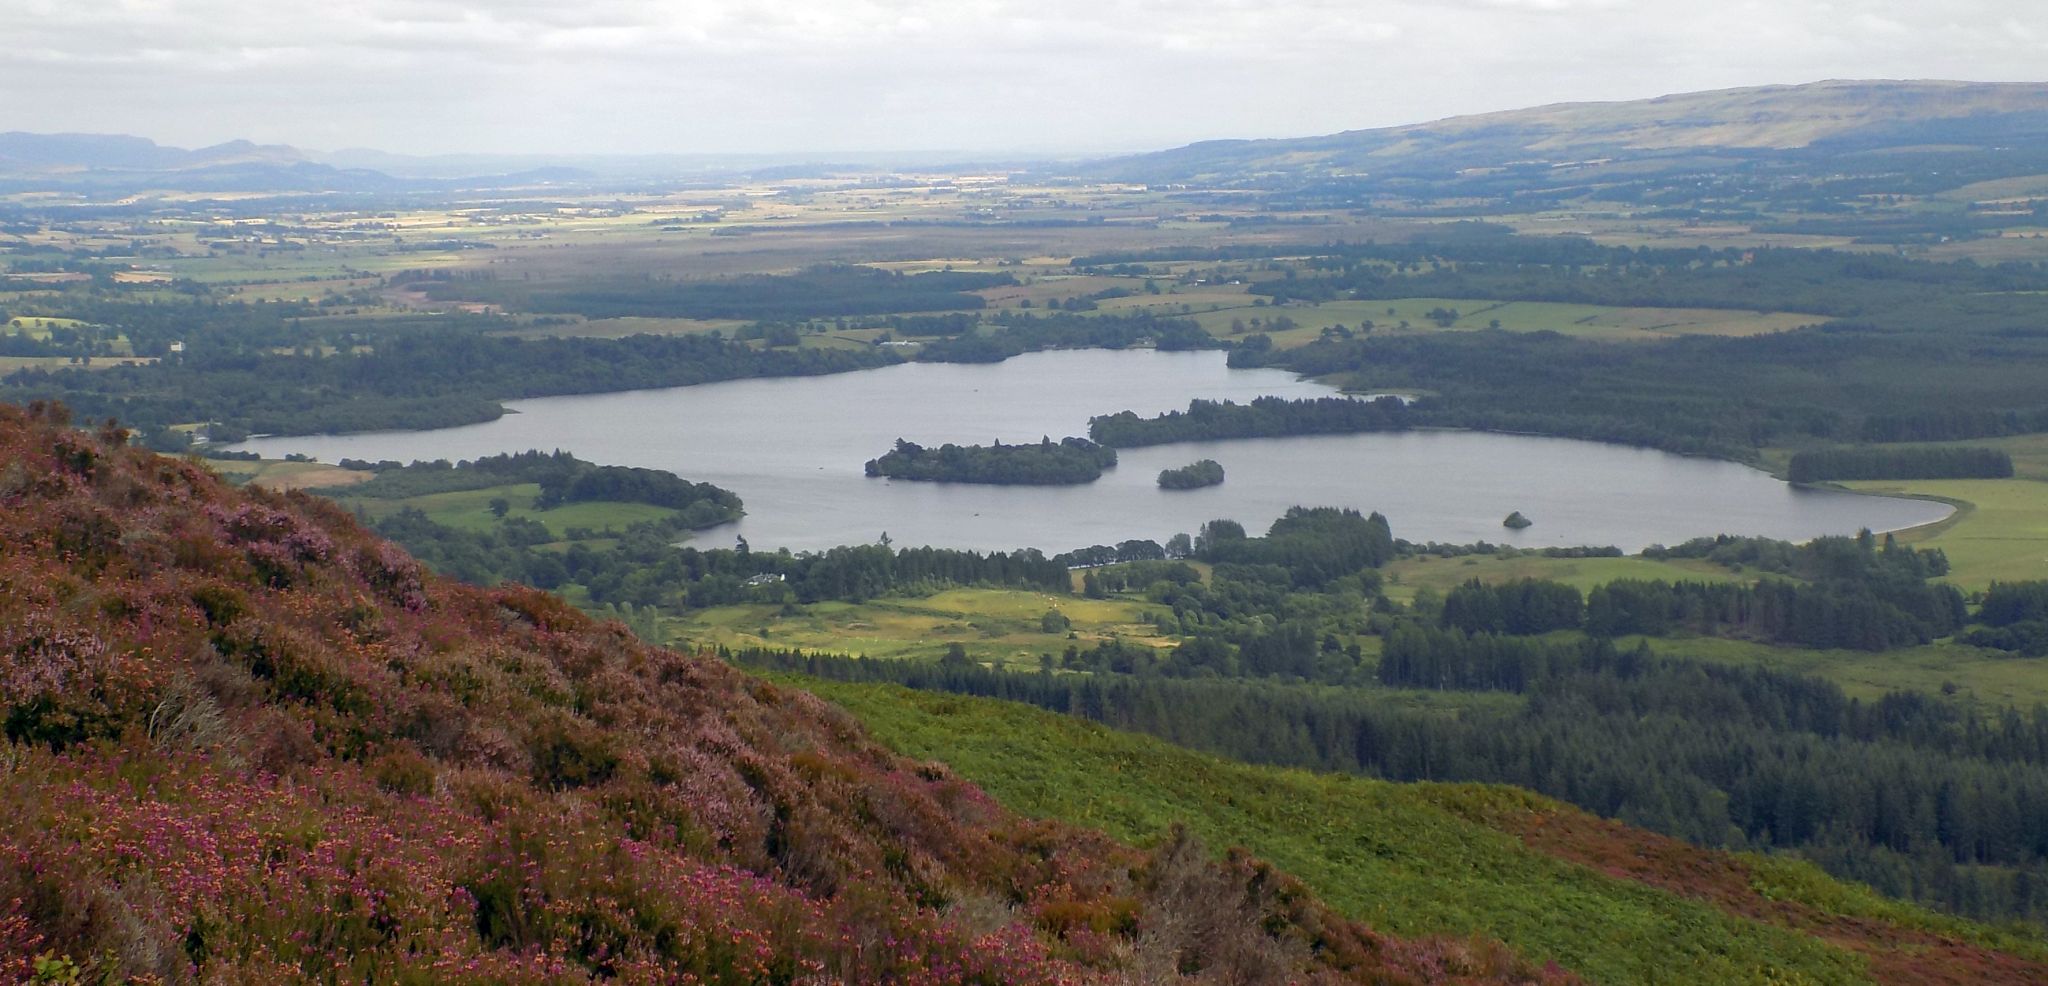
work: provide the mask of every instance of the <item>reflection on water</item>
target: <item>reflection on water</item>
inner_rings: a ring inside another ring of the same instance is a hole
[[[498,422],[433,431],[261,439],[238,446],[272,456],[298,451],[322,459],[461,459],[525,449],[565,449],[594,462],[665,469],[737,491],[749,510],[746,520],[702,536],[721,545],[743,534],[754,548],[807,550],[877,540],[885,531],[898,546],[925,544],[986,550],[1033,546],[1052,552],[1133,538],[1160,540],[1226,516],[1257,532],[1291,505],[1344,506],[1387,514],[1398,536],[1414,541],[1493,542],[1524,546],[1616,545],[1628,550],[1722,532],[1792,539],[1914,526],[1943,518],[1951,509],[1939,503],[1798,489],[1736,464],[1602,444],[1522,436],[1451,432],[1332,436],[1184,444],[1123,451],[1120,465],[1095,483],[1076,487],[994,487],[868,479],[861,467],[901,437],[923,444],[1017,442],[1084,434],[1088,416],[1130,409],[1144,415],[1183,408],[1193,398],[1316,397],[1336,391],[1277,370],[1229,370],[1221,354],[1091,350],[1034,354],[991,365],[909,364],[830,377],[737,381],[683,388],[520,401]],[[1219,461],[1229,477],[1220,487],[1174,493],[1156,489],[1157,472],[1206,457]],[[1500,526],[1517,509],[1536,523],[1519,533]]]

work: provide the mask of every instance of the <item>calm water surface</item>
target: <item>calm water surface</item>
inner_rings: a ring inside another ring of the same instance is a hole
[[[1190,399],[1333,396],[1335,389],[1276,370],[1229,370],[1220,352],[1086,351],[1032,354],[991,365],[911,364],[827,377],[738,381],[673,389],[529,400],[510,405],[517,413],[486,424],[430,431],[256,439],[238,447],[273,456],[300,452],[321,459],[461,459],[529,449],[564,449],[594,462],[664,469],[738,492],[749,514],[742,522],[703,533],[700,543],[727,544],[742,534],[755,548],[805,550],[873,541],[886,532],[898,546],[925,544],[986,550],[1033,546],[1052,552],[1133,538],[1164,539],[1218,517],[1234,518],[1256,533],[1291,505],[1342,506],[1387,514],[1399,538],[1460,543],[1484,540],[1521,546],[1615,545],[1631,551],[1719,532],[1800,540],[1822,535],[1899,529],[1940,520],[1951,508],[1934,502],[1801,490],[1741,465],[1602,444],[1535,437],[1449,432],[1306,437],[1168,445],[1120,452],[1120,464],[1095,483],[1076,487],[997,487],[868,479],[862,465],[903,437],[921,444],[1015,442],[1085,434],[1088,416],[1130,409],[1144,415],[1184,408]],[[1221,487],[1175,493],[1156,489],[1157,472],[1205,457],[1220,461],[1229,476]],[[1520,533],[1504,529],[1500,520],[1517,509],[1536,522]]]

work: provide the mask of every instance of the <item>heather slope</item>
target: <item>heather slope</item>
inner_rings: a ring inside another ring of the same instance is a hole
[[[119,434],[71,431],[46,412],[0,409],[0,976],[24,980],[38,956],[96,982],[917,982],[1567,982],[1482,939],[1397,939],[1336,915],[1289,877],[1240,853],[1215,862],[1187,833],[1152,830],[1150,853],[1061,822],[1023,820],[940,766],[905,760],[870,740],[854,721],[806,694],[753,680],[716,662],[652,648],[530,589],[479,590],[446,583],[309,495],[234,491],[197,465],[122,447]]]

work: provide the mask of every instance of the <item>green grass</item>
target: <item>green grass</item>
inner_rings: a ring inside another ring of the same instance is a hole
[[[1549,804],[1513,789],[1470,785],[1411,785],[1241,765],[1018,705],[897,689],[796,679],[796,683],[850,710],[882,741],[911,757],[941,760],[1015,810],[1103,829],[1116,838],[1146,843],[1182,821],[1215,849],[1240,845],[1303,880],[1330,904],[1381,929],[1404,935],[1490,936],[1539,961],[1554,960],[1598,983],[1848,983],[1868,981],[1863,959],[1806,936],[1733,916],[1698,902],[1552,858],[1474,819]],[[1793,867],[1778,880],[1832,882]],[[1850,891],[1830,891],[1845,906],[1861,900]]]
[[[1277,347],[1289,348],[1315,341],[1326,326],[1343,325],[1356,331],[1366,320],[1375,323],[1375,332],[1421,333],[1486,329],[1498,320],[1501,330],[1524,332],[1550,331],[1580,338],[1607,341],[1666,339],[1695,334],[1733,336],[1785,331],[1818,321],[1815,316],[1738,310],[1634,308],[1540,302],[1506,302],[1471,299],[1419,298],[1277,306],[1257,306],[1249,296],[1209,292],[1189,295],[1137,296],[1102,302],[1100,311],[1113,312],[1137,309],[1176,309],[1183,304],[1194,304],[1195,311],[1187,315],[1215,336],[1229,338],[1235,322],[1244,322],[1248,331],[1266,331]],[[1448,326],[1440,326],[1427,315],[1436,308],[1454,310],[1461,316]],[[1277,333],[1265,327],[1284,316],[1297,326]],[[1253,319],[1262,323],[1252,330]]]
[[[1059,655],[1070,645],[1085,647],[1111,637],[1165,644],[1150,625],[1139,622],[1143,613],[1156,607],[1128,600],[1095,600],[1008,589],[953,589],[925,597],[880,599],[864,603],[824,602],[802,605],[794,615],[783,616],[779,605],[732,605],[693,611],[664,624],[672,637],[710,646],[787,648],[882,658],[937,659],[951,642],[962,643],[973,661],[1036,669],[1041,654]],[[1073,640],[1066,633],[1046,634],[1040,628],[1041,616],[1055,608],[1072,621]]]
[[[1661,656],[1760,666],[1814,676],[1833,682],[1854,698],[1875,699],[1890,691],[1953,692],[1977,698],[1994,706],[2014,706],[2024,709],[2048,701],[2048,667],[2038,660],[2030,660],[1947,641],[1879,653],[1849,650],[1811,650],[1720,638],[1651,638],[1650,647]],[[1638,637],[1618,640],[1619,646],[1633,647]]]
[[[568,503],[548,510],[535,510],[532,503],[539,492],[538,484],[519,484],[427,495],[396,500],[348,497],[344,491],[336,498],[351,510],[358,510],[375,520],[409,507],[423,511],[434,522],[457,529],[476,532],[492,530],[500,522],[490,511],[490,500],[503,497],[511,504],[506,516],[525,518],[540,522],[557,538],[565,537],[568,529],[579,527],[600,530],[609,527],[622,529],[633,523],[667,518],[676,514],[673,509],[633,503],[603,502]]]
[[[553,337],[615,339],[644,334],[665,335],[684,335],[707,334],[717,330],[730,338],[737,329],[750,323],[743,320],[636,317],[619,317],[575,321],[565,324],[530,325],[503,334],[531,338]]]
[[[342,469],[338,466],[317,462],[298,462],[278,460],[211,460],[204,460],[207,467],[237,485],[254,484],[280,490],[344,486],[369,479],[368,473]]]
[[[1384,568],[1387,596],[1403,603],[1412,601],[1417,590],[1426,586],[1442,594],[1473,578],[1489,584],[1524,578],[1563,582],[1584,591],[1617,579],[1713,581],[1735,581],[1750,578],[1709,562],[1688,560],[1659,561],[1635,557],[1607,558],[1555,558],[1532,554],[1518,554],[1512,557],[1478,555],[1447,558],[1420,556],[1397,561]]]
[[[52,334],[51,330],[57,328],[74,329],[90,327],[88,323],[74,319],[36,316],[17,316],[7,320],[4,327],[11,329],[14,333],[36,340],[48,340]]]
[[[58,370],[72,368],[92,370],[106,369],[123,365],[156,363],[155,358],[140,358],[123,356],[111,357],[96,357],[86,364],[74,363],[70,357],[14,357],[0,356],[0,376],[24,369]]]
[[[1838,485],[1863,492],[1924,497],[1956,504],[1957,512],[1945,521],[1898,534],[1900,541],[1925,548],[1941,548],[1953,565],[1948,580],[1967,590],[1982,590],[1991,582],[2048,578],[2048,436],[2038,434],[1942,443],[1927,443],[1927,447],[1986,447],[2004,450],[2013,458],[2015,478],[2002,480],[1888,480],[1847,482]],[[1764,465],[1782,476],[1793,450],[1776,448],[1765,450]]]
[[[1947,579],[1968,590],[1985,589],[1990,582],[2048,578],[2048,483],[2019,479],[1997,480],[1860,481],[1842,485],[1861,491],[1931,497],[1958,504],[1958,512],[1945,522],[1899,534],[1901,542],[1944,550],[1953,567]],[[2040,468],[2040,462],[2030,454],[2027,470]]]

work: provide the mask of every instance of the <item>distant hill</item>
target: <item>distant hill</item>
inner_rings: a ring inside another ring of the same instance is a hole
[[[124,135],[0,133],[0,193],[59,190],[111,196],[163,191],[205,193],[317,193],[334,192],[379,193],[403,190],[405,184],[375,171],[338,168],[315,162],[297,148],[238,140],[197,149],[166,146],[142,137]]]
[[[63,173],[86,171],[172,171],[249,164],[288,165],[307,162],[307,157],[295,148],[282,145],[260,145],[242,139],[195,150],[160,145],[146,138],[126,135],[78,134],[40,134],[15,131],[0,134],[0,171],[20,173],[36,172]]]
[[[585,183],[594,178],[590,172],[556,163],[541,164],[483,157],[454,159],[439,172],[385,171],[362,161],[404,163],[430,160],[361,152],[321,156],[286,145],[262,145],[241,139],[197,149],[166,146],[142,137],[124,135],[0,133],[0,193],[62,190],[106,196],[156,192],[215,193],[344,193],[365,194],[428,193],[481,188],[512,188]]]
[[[1829,81],[1803,85],[1758,87],[1672,95],[1638,101],[1570,103],[1460,117],[1428,123],[1293,139],[1207,141],[1176,149],[1103,161],[1091,170],[1102,177],[1149,182],[1239,181],[1256,177],[1447,176],[1475,170],[1549,168],[1634,161],[1685,163],[1791,155],[1821,156],[1888,151],[1980,151],[2048,149],[2048,83],[1980,83],[1933,81]]]

